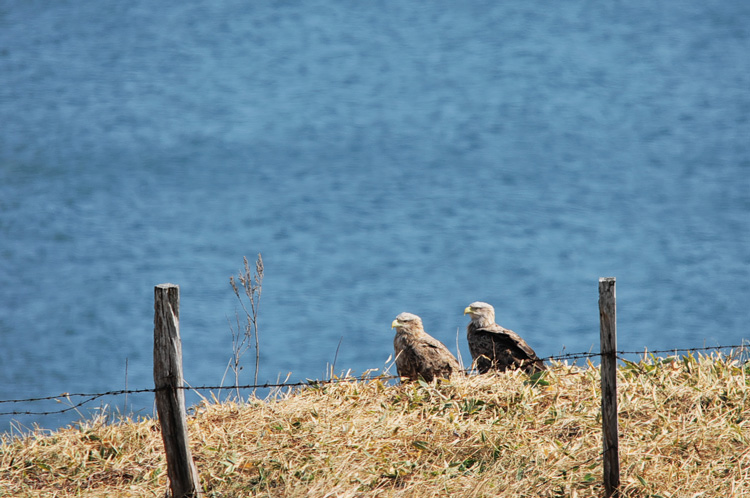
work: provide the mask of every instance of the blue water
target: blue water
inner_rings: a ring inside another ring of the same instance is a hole
[[[391,319],[404,310],[421,315],[429,332],[469,358],[462,309],[476,299],[495,304],[499,323],[522,334],[541,356],[598,349],[598,277],[617,276],[619,346],[624,349],[670,349],[742,343],[750,334],[750,2],[688,0],[675,4],[636,0],[629,2],[326,2],[100,2],[7,0],[0,11],[0,400],[152,386],[153,286],[167,281],[180,284],[185,379],[192,385],[219,384],[232,350],[229,324],[238,306],[228,282],[247,258],[263,253],[266,271],[260,308],[261,380],[322,378],[336,356],[335,371],[384,368],[392,349]],[[0,430],[60,426],[79,416],[73,412],[58,416],[0,416]],[[114,409],[152,414],[151,396],[99,399]],[[67,406],[55,403],[0,404],[0,410],[43,411]],[[249,351],[240,381],[251,383],[254,352]]]

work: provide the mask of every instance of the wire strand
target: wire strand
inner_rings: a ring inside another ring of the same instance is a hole
[[[30,403],[54,400],[61,403],[60,398],[69,399],[75,397],[87,398],[76,403],[59,410],[49,411],[12,411],[0,412],[0,416],[27,415],[43,416],[66,413],[103,397],[143,393],[154,393],[162,389],[170,388],[159,388],[125,389],[96,393],[71,393],[65,392],[58,395],[18,399],[0,400],[0,404],[19,403]],[[180,386],[175,389],[195,391],[204,391],[274,389],[302,387],[314,387],[343,382],[399,379],[399,376],[389,375],[369,376],[365,374],[359,377],[351,376],[340,377],[324,380],[308,380],[289,383],[269,383],[226,386],[222,385],[216,386]],[[620,360],[625,355],[643,355],[670,354],[728,350],[737,350],[744,351],[748,348],[748,344],[723,346],[709,346],[697,348],[677,348],[661,350],[621,351],[615,351]],[[600,357],[602,353],[586,352],[567,353],[540,358],[544,361],[555,361],[585,359]],[[471,368],[463,371],[471,373]]]

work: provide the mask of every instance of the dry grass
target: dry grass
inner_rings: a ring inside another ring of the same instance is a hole
[[[344,381],[244,405],[205,403],[189,420],[191,444],[207,497],[251,496],[396,496],[400,497],[465,496],[589,497],[602,495],[599,373],[595,367],[579,368],[556,364],[536,386],[522,373],[466,377],[436,385],[412,384],[392,387],[376,379],[364,382]],[[748,401],[749,367],[727,357],[688,357],[677,359],[649,359],[619,368],[620,454],[623,495],[636,497],[715,497],[750,496],[750,405]],[[0,496],[163,496],[168,484],[158,425],[152,419],[108,425],[93,421],[52,433],[40,433],[21,439],[4,438],[0,447]]]

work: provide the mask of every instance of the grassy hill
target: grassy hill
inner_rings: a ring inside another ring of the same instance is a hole
[[[591,365],[580,367],[557,364],[536,385],[520,372],[458,378],[435,385],[419,383],[393,386],[376,379],[361,381],[350,379],[243,403],[203,403],[189,418],[191,445],[206,497],[260,496],[403,497],[462,496],[597,497],[603,494],[599,372]],[[750,435],[749,366],[727,357],[690,356],[622,364],[618,372],[621,477],[624,497],[717,497],[750,496]],[[166,464],[157,420],[125,420],[111,425],[94,419],[55,432],[41,431],[18,440],[5,436],[0,445],[0,496],[105,496],[162,497],[168,488]]]

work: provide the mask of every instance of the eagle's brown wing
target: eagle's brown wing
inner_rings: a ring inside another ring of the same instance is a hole
[[[460,370],[460,367],[456,358],[443,343],[429,336],[424,338],[417,346],[425,360],[425,363],[432,372],[434,377],[448,378],[451,374]]]
[[[521,368],[529,374],[546,369],[543,363],[537,356],[533,349],[516,333],[497,324],[486,327],[479,328],[469,327],[468,340],[472,357],[475,361],[480,373],[484,373],[491,369],[495,369],[503,371],[509,368]]]
[[[399,377],[404,377],[414,381],[419,377],[418,368],[419,361],[415,351],[408,343],[400,347],[396,352],[395,361]]]
[[[401,344],[401,349],[396,359],[396,364],[399,376],[408,378],[415,381],[420,377],[429,383],[436,378],[447,378],[460,369],[458,362],[445,345],[430,336],[423,336],[416,340],[406,342]]]

